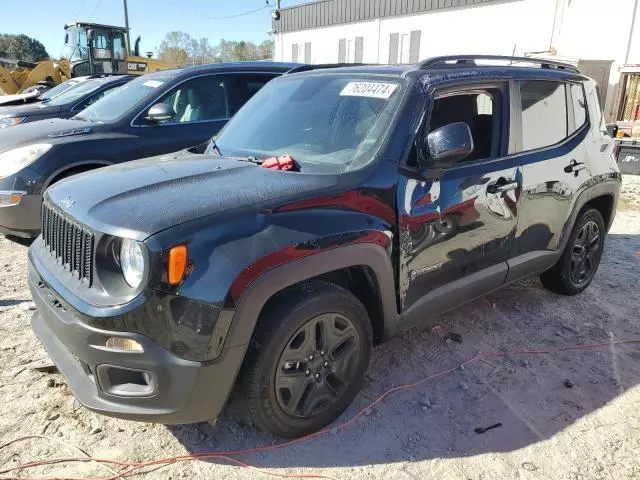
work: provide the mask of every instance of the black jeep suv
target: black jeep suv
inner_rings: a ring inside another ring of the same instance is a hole
[[[300,65],[287,63],[261,62],[241,62],[204,65],[180,69],[166,70],[140,76],[84,109],[72,118],[35,121],[0,130],[0,233],[30,240],[40,234],[42,194],[49,186],[64,178],[104,166],[177,151],[205,144],[249,98],[270,80]],[[85,88],[83,84],[73,88]]]
[[[540,274],[544,285],[561,294],[577,294],[591,283],[602,255],[605,235],[613,220],[621,180],[603,124],[595,84],[568,65],[531,59],[505,58],[446,57],[428,60],[416,66],[367,66],[303,71],[279,77],[254,96],[210,144],[204,157],[141,160],[65,180],[47,191],[44,202],[43,233],[29,249],[29,282],[38,310],[31,324],[80,401],[94,411],[123,418],[168,423],[196,422],[218,416],[235,382],[240,382],[255,424],[276,434],[292,438],[318,430],[334,420],[356,396],[374,345],[407,328],[525,276]]]

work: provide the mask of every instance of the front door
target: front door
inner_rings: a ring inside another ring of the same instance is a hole
[[[552,253],[559,248],[562,235],[570,233],[566,229],[577,196],[586,186],[591,177],[583,139],[589,132],[589,120],[582,83],[568,83],[545,80],[528,80],[520,82],[515,93],[520,107],[520,133],[515,135],[518,139],[516,149],[522,153],[520,159],[522,166],[523,188],[517,231],[511,256],[509,280],[513,280],[532,271],[545,269],[556,263]]]
[[[467,300],[498,287],[503,283],[507,273],[507,264],[517,224],[517,209],[520,190],[520,172],[517,159],[507,156],[510,124],[509,88],[507,84],[498,83],[443,91],[435,95],[426,133],[451,123],[464,122],[469,125],[474,142],[474,151],[470,156],[447,170],[438,180],[424,181],[406,178],[399,187],[398,196],[400,231],[400,252],[401,304],[408,324],[437,314]]]
[[[158,124],[150,124],[144,120],[146,110],[133,122],[132,132],[140,139],[141,156],[147,157],[175,152],[180,150],[197,146],[207,141],[219,131],[226,123],[230,117],[229,91],[227,86],[228,78],[224,75],[206,75],[188,80],[178,85],[168,92],[154,104],[163,103],[170,105],[176,113],[172,119]]]

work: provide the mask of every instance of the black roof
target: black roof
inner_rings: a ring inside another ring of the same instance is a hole
[[[139,77],[139,75],[127,74],[118,74],[116,75],[97,75],[91,76],[85,80],[85,82],[92,81],[95,83],[101,83],[105,84],[112,83],[124,80],[128,81]]]
[[[227,62],[206,64],[153,72],[145,75],[145,78],[150,77],[158,76],[174,78],[186,76],[187,77],[196,74],[210,73],[230,71],[272,72],[283,73],[302,65],[298,63],[263,61],[248,61],[246,62]]]
[[[320,73],[329,69],[333,72],[395,76],[402,77],[410,75],[415,76],[427,75],[436,71],[439,72],[446,71],[453,74],[464,74],[468,76],[493,74],[511,72],[518,72],[519,76],[573,77],[581,75],[576,66],[547,59],[486,55],[460,55],[456,56],[433,57],[415,64],[385,65],[373,64],[357,64],[311,65],[299,67],[290,73],[315,72]]]

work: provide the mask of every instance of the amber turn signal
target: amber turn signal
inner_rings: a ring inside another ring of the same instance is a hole
[[[168,282],[172,285],[178,285],[183,279],[187,265],[187,247],[184,245],[180,245],[171,248],[168,259]]]

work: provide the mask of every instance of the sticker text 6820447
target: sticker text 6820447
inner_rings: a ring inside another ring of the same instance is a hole
[[[391,83],[369,82],[349,82],[340,93],[341,96],[352,96],[376,98],[387,99],[391,96],[397,87],[397,84]]]

